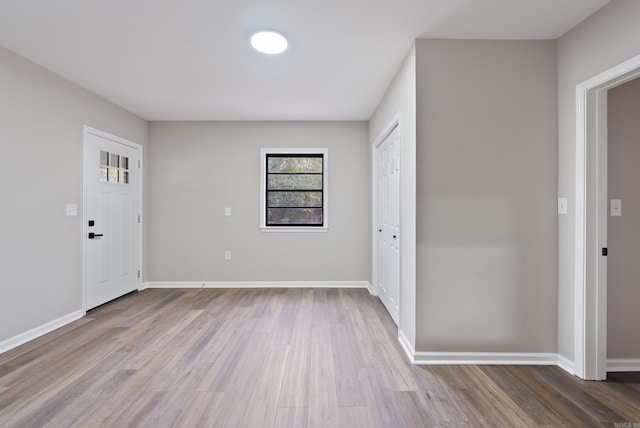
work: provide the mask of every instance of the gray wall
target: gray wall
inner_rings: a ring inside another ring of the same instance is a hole
[[[574,254],[573,249],[575,224],[574,220],[575,186],[576,105],[575,100],[576,85],[633,57],[640,54],[640,25],[640,3],[636,0],[614,0],[558,40],[558,195],[568,197],[569,215],[559,217],[559,226],[558,324],[558,352],[570,360],[574,360]]]
[[[149,264],[148,281],[370,281],[370,254],[369,177],[367,127],[366,122],[189,122],[171,123],[150,123],[149,129],[150,151],[148,179],[152,184],[149,189],[148,260]],[[260,147],[327,147],[329,151],[329,231],[325,233],[267,233],[259,231]],[[232,251],[232,260],[224,261],[224,250]],[[224,217],[224,207],[231,207],[231,217]]]
[[[607,243],[609,250],[607,261],[607,330],[607,358],[640,358],[640,341],[629,338],[635,338],[640,330],[640,312],[637,307],[640,300],[640,288],[638,280],[640,276],[640,194],[637,187],[640,180],[640,78],[624,84],[608,91],[608,198],[622,200],[622,217],[608,217]]]
[[[416,293],[415,253],[416,249],[416,215],[415,211],[416,201],[416,156],[416,72],[415,45],[413,45],[399,69],[369,122],[370,157],[373,149],[373,144],[396,115],[400,115],[401,143],[401,191],[401,216],[400,307],[399,328],[412,347],[415,347]]]
[[[556,185],[557,181],[556,68],[556,46],[554,41],[502,41],[418,40],[416,45],[417,65],[417,268],[417,350],[436,352],[555,352],[557,344],[557,264]]]
[[[147,125],[145,121],[12,53],[0,46],[0,145],[1,149],[0,190],[3,200],[0,212],[0,342],[81,309],[82,283],[82,142],[83,125],[88,125],[144,145],[147,139]],[[65,203],[78,203],[78,217],[65,217]]]

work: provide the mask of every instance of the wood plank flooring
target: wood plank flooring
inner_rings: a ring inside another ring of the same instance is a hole
[[[397,330],[380,302],[363,289],[306,289],[192,290],[150,289],[121,298],[88,313],[86,317],[27,344],[0,355],[0,427],[308,427],[567,427],[640,427],[640,374],[612,374],[608,382],[584,382],[552,366],[414,366],[409,364],[396,339]]]

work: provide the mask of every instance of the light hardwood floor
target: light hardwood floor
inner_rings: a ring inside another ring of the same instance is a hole
[[[122,298],[88,313],[86,317],[39,339],[0,355],[0,427],[172,427],[459,427],[602,426],[627,428],[640,423],[640,374],[614,375],[609,382],[583,382],[555,367],[535,366],[414,366],[408,363],[397,341],[397,330],[380,302],[363,289],[184,290],[149,289]]]

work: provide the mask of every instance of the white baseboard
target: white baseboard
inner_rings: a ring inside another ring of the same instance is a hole
[[[415,350],[413,346],[404,333],[399,327],[398,329],[398,339],[407,356],[412,364],[416,364],[415,357]]]
[[[568,373],[572,375],[576,374],[575,368],[575,364],[574,362],[559,354],[557,356],[557,365]]]
[[[82,311],[77,311],[59,318],[20,334],[0,342],[0,354],[1,354],[55,330],[83,317],[85,313]]]
[[[495,352],[416,352],[411,344],[402,331],[399,329],[399,340],[411,363],[418,365],[556,365],[571,374],[575,375],[574,363],[559,354],[551,353],[517,353]]]
[[[422,365],[466,365],[470,364],[477,365],[558,365],[558,355],[553,353],[519,353],[497,352],[414,352],[413,364]]]
[[[640,371],[640,359],[607,359],[606,368],[607,366],[607,372],[636,372]]]
[[[211,282],[203,281],[201,282],[148,282],[144,283],[140,290],[148,288],[213,288],[217,289],[224,288],[366,288],[371,292],[371,284],[367,281],[283,281],[279,282],[267,281],[239,282]]]
[[[371,283],[367,281],[366,282],[366,286],[369,292],[372,296],[377,296],[377,295]]]

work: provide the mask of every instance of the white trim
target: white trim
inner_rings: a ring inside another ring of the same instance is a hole
[[[578,377],[584,378],[585,356],[584,344],[585,328],[585,322],[584,317],[586,265],[585,256],[586,251],[584,242],[586,238],[585,219],[585,211],[586,149],[586,119],[581,120],[584,116],[585,108],[586,92],[577,87],[576,113],[578,120],[576,131],[576,140],[583,143],[576,143],[576,156],[575,171],[576,175],[575,190],[575,203],[574,264],[574,337],[575,342],[574,351],[574,368]]]
[[[606,207],[599,207],[604,199],[602,183],[606,184],[605,164],[602,158],[602,152],[606,147],[606,136],[603,132],[606,128],[605,103],[607,90],[640,76],[640,54],[577,85],[576,90],[576,139],[575,192],[574,283],[574,337],[575,371],[579,378],[591,380],[606,380],[606,283],[603,278],[607,266],[600,262],[599,248],[606,243],[606,231],[602,227],[603,221],[601,213],[606,212]],[[595,165],[595,168],[587,168],[588,164]],[[587,207],[588,201],[597,201],[592,203]],[[596,126],[588,129],[590,123]],[[596,183],[588,186],[587,183]]]
[[[371,284],[367,281],[256,281],[242,282],[238,281],[220,282],[201,281],[179,282],[159,282],[146,282],[140,290],[148,288],[213,288],[217,289],[226,288],[235,288],[239,289],[244,288],[367,288],[370,292]]]
[[[562,369],[572,375],[576,375],[575,366],[574,362],[571,361],[565,357],[559,354],[558,354],[557,358],[558,360],[557,365]]]
[[[262,232],[271,233],[269,232],[278,233],[319,233],[328,232],[328,227],[318,227],[312,226],[306,227],[302,226],[298,227],[271,226],[270,226],[261,226],[260,229]]]
[[[17,347],[30,341],[38,338],[66,325],[83,317],[85,313],[82,311],[76,311],[25,332],[0,342],[0,354],[1,354]]]
[[[327,232],[329,228],[329,163],[328,148],[260,148],[260,214],[259,227],[262,232],[288,233],[310,233]],[[266,154],[323,154],[323,227],[313,226],[298,226],[294,227],[280,226],[266,226],[266,215],[265,211],[266,203]]]
[[[606,365],[607,369],[607,372],[640,372],[640,359],[607,359]]]
[[[132,148],[138,151],[139,159],[139,171],[138,178],[139,182],[138,197],[138,212],[140,217],[140,221],[138,229],[138,260],[139,266],[135,269],[140,270],[141,274],[138,280],[138,290],[142,285],[142,277],[144,274],[142,265],[143,257],[143,223],[144,225],[143,201],[144,177],[143,146],[133,142],[91,127],[83,124],[83,134],[81,151],[82,155],[82,201],[83,211],[82,215],[83,219],[82,240],[82,309],[85,313],[87,309],[87,253],[87,241],[86,237],[88,232],[87,204],[85,174],[85,146],[87,143],[88,135],[94,135]]]
[[[596,255],[594,262],[597,271],[596,306],[596,325],[597,332],[595,345],[598,355],[596,361],[596,375],[599,380],[606,380],[607,342],[607,276],[608,258],[601,256],[601,248],[607,248],[608,192],[608,112],[608,96],[606,91],[597,91],[596,96],[596,103],[597,107],[596,114],[597,155],[597,170],[598,182],[596,190],[597,194],[596,222],[597,231],[595,239]]]
[[[398,335],[398,339],[401,345],[407,356],[412,364],[416,364],[415,357],[416,352],[413,346],[406,336],[403,331],[399,327]]]
[[[366,281],[366,287],[371,295],[373,296],[377,296],[376,295],[374,292],[372,285],[369,281]]]
[[[419,365],[519,365],[558,365],[558,355],[553,353],[524,353],[490,352],[415,352],[413,363]]]
[[[379,147],[384,141],[393,131],[395,128],[400,126],[400,114],[398,111],[393,117],[374,141],[372,145],[375,148]]]
[[[574,370],[573,363],[561,355],[553,353],[522,353],[500,352],[416,352],[408,339],[402,330],[399,330],[399,335],[398,339],[410,362],[416,365],[553,365],[558,366],[571,374],[575,374]]]

